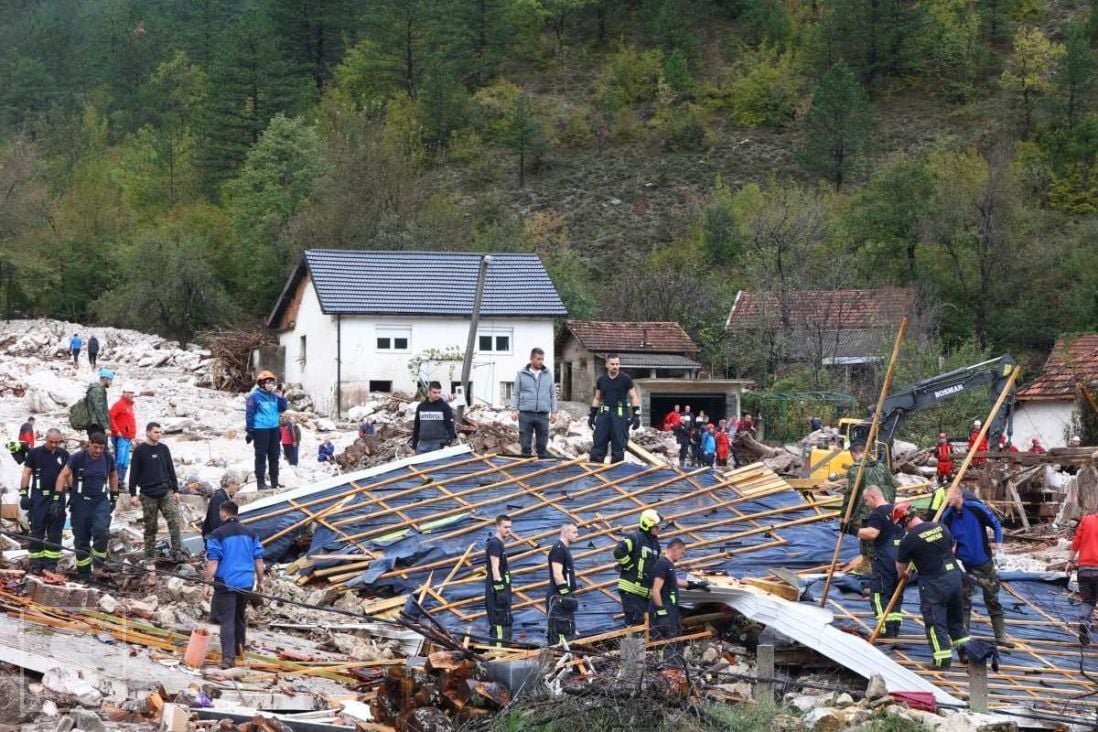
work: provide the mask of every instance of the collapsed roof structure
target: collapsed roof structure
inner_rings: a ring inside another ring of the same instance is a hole
[[[577,623],[580,636],[594,636],[621,625],[612,545],[634,527],[641,509],[655,507],[668,522],[660,538],[683,538],[689,549],[681,565],[688,570],[776,581],[798,571],[805,603],[820,589],[815,578],[827,565],[838,537],[835,504],[801,492],[759,463],[722,474],[705,468],[688,472],[665,466],[589,463],[582,460],[540,460],[473,453],[463,446],[404,459],[257,501],[243,508],[240,519],[260,532],[270,561],[294,560],[302,584],[317,578],[373,596],[417,596],[423,608],[450,631],[476,640],[484,637],[484,544],[498,514],[507,513],[520,540],[508,546],[514,589],[515,641],[539,644],[544,636],[548,554],[564,521],[580,527],[580,540],[573,546],[579,587]],[[1080,647],[1074,637],[1075,607],[1063,576],[1019,574],[1005,577],[1002,599],[1018,649],[1004,652],[1001,670],[990,674],[991,708],[1093,717],[1098,711],[1098,656]],[[826,607],[835,620],[825,633],[818,625],[821,615],[800,613],[803,605],[782,600],[758,601],[739,590],[716,586],[710,596],[684,592],[686,601],[725,603],[862,675],[884,671],[890,687],[931,688],[942,704],[968,696],[968,677],[964,666],[945,671],[930,669],[916,586],[906,590],[902,637],[878,642],[887,659],[865,643],[874,626],[872,611],[856,577],[839,577]],[[986,614],[978,596],[974,602],[973,633],[991,636]],[[842,556],[849,559],[858,551],[854,539],[847,537]]]

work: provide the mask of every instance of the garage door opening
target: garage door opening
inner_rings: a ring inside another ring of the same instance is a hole
[[[667,413],[671,412],[676,404],[685,409],[685,405],[690,405],[691,411],[696,414],[700,411],[704,411],[711,422],[717,423],[721,419],[727,418],[727,411],[726,396],[722,394],[658,395],[653,394],[650,397],[650,413],[648,417],[648,425],[656,427],[662,426],[663,419]]]

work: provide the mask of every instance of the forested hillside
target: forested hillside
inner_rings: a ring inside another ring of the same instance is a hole
[[[1061,333],[1098,329],[1098,98],[1094,85],[1098,2],[1083,0],[98,0],[7,0],[0,14],[0,302],[8,311],[101,322],[186,337],[207,326],[264,317],[302,248],[531,250],[543,255],[574,317],[679,320],[699,342],[711,370],[766,379],[765,365],[749,353],[730,353],[720,335],[735,290],[916,285],[928,305],[946,351],[1040,353]]]

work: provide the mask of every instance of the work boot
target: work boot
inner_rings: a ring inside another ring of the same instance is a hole
[[[997,645],[1004,648],[1013,649],[1016,645],[1012,638],[1010,638],[1005,629],[1005,620],[1003,616],[998,615],[990,617],[994,631],[995,641]]]
[[[1090,635],[1090,626],[1086,623],[1080,623],[1078,627],[1078,638],[1081,645],[1088,646],[1091,640]]]
[[[883,632],[884,637],[893,638],[898,638],[900,634],[901,623],[893,621],[886,623],[884,633]]]

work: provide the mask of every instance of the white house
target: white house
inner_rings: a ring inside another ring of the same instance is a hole
[[[321,413],[338,414],[365,400],[368,392],[415,391],[417,380],[441,382],[446,393],[458,390],[481,257],[477,253],[323,250],[307,250],[286,285],[268,319],[268,326],[277,331],[283,359],[282,377],[285,382],[301,383]],[[488,267],[470,379],[474,403],[504,404],[509,400],[515,373],[527,363],[531,349],[538,346],[546,352],[546,363],[554,363],[554,320],[567,313],[539,257],[530,253],[494,253]]]
[[[1064,446],[1070,436],[1078,433],[1079,421],[1077,402],[1081,386],[1086,386],[1093,394],[1098,382],[1098,334],[1088,334],[1058,340],[1041,373],[1033,382],[1018,390],[1014,422],[1014,442],[1021,449],[1027,449],[1032,437],[1040,437],[1046,447]]]

